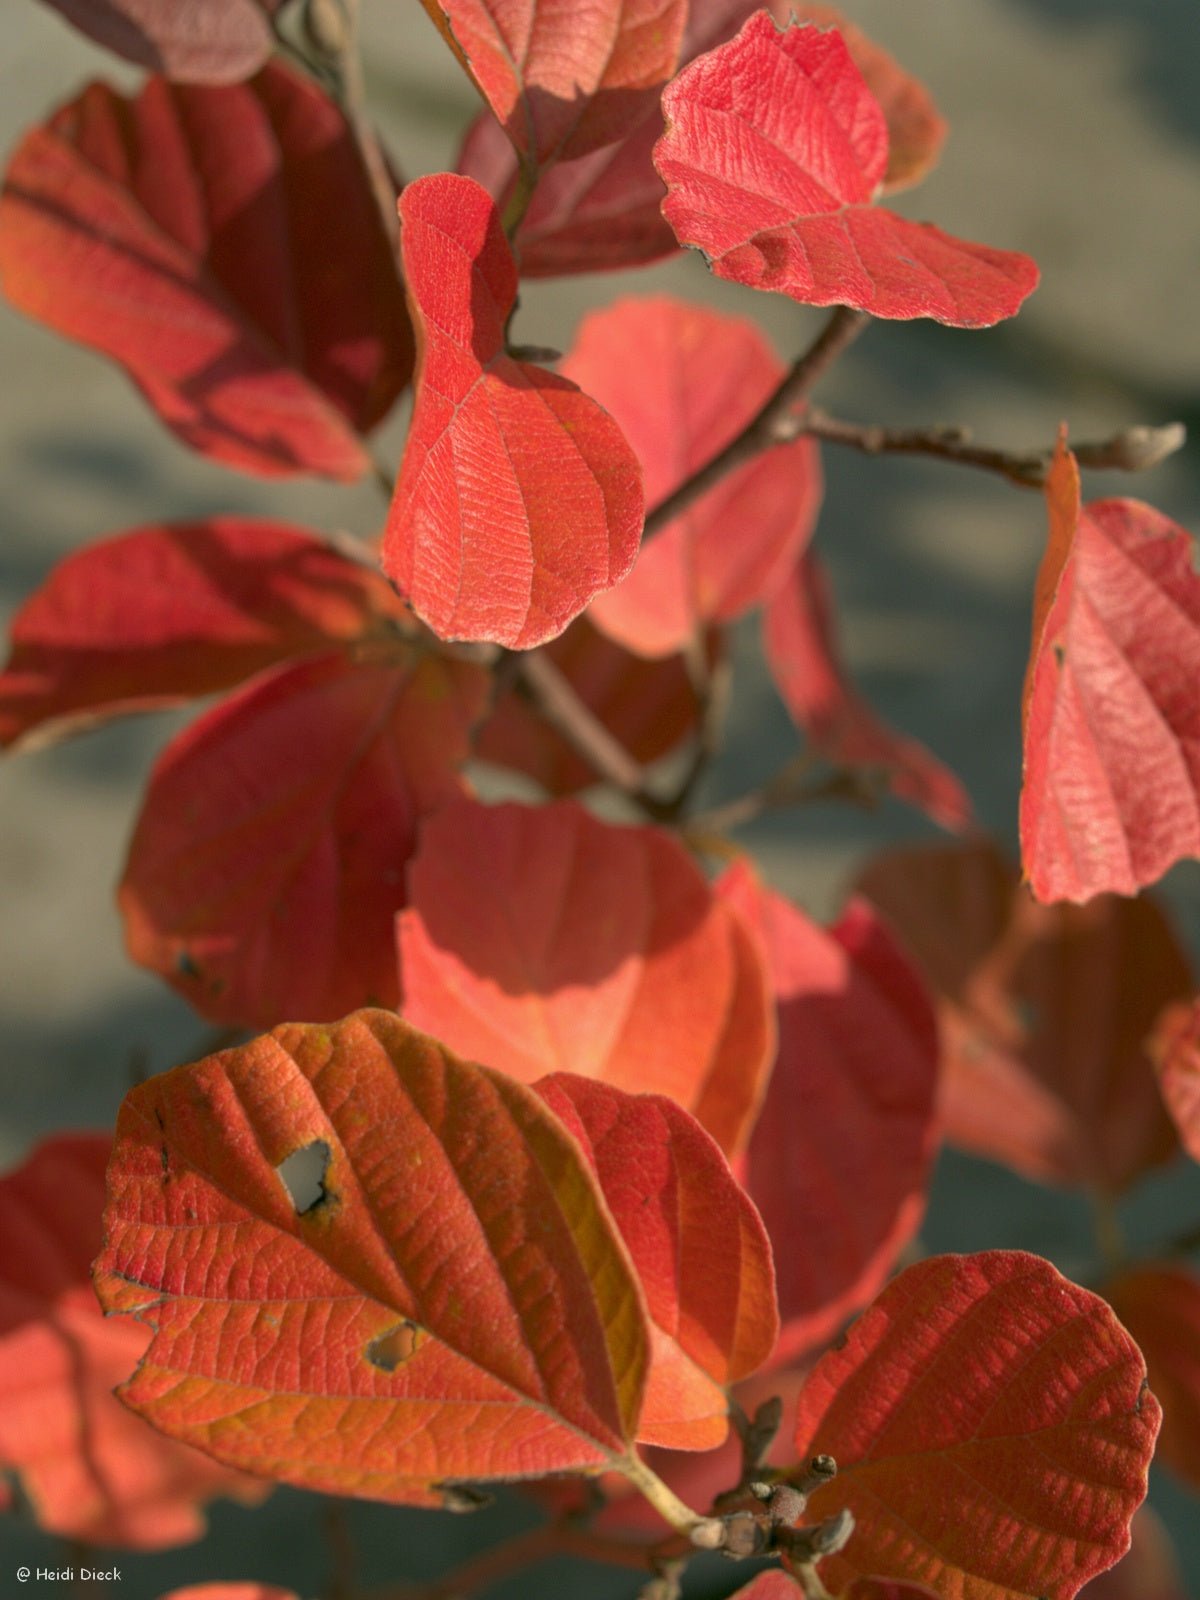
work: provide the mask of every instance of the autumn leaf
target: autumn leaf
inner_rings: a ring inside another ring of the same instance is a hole
[[[938,1039],[931,1002],[917,974],[865,902],[854,899],[834,926],[825,930],[739,864],[725,873],[717,889],[762,942],[778,1007],[779,1050],[761,1111],[738,1174],[763,1217],[773,1244],[783,1328],[773,1359],[780,1363],[821,1346],[880,1290],[904,1245],[912,1238],[923,1216],[934,1150]]]
[[[228,84],[246,79],[266,63],[275,45],[269,19],[282,0],[190,0],[183,7],[174,0],[46,0],[53,8],[94,41],[138,65],[171,78],[193,83]]]
[[[1037,1181],[1090,1187],[1116,1194],[1178,1152],[1178,1142],[1155,1081],[1145,1039],[1164,1005],[1193,989],[1188,960],[1167,918],[1152,900],[1100,897],[1087,906],[1039,906],[1018,882],[1018,875],[989,843],[892,850],[869,865],[858,881],[859,890],[883,912],[938,995],[943,1044],[942,1124],[948,1142],[1009,1165]]]
[[[282,522],[220,516],[202,522],[152,525],[97,542],[64,560],[18,610],[11,625],[12,654],[0,680],[0,745],[29,747],[119,714],[166,706],[229,688],[267,667],[295,656],[393,631],[405,613],[385,580],[312,534]]]
[[[1158,1077],[1159,1086],[1184,1148],[1193,1160],[1200,1161],[1200,1003],[1193,1001],[1168,1007],[1157,1021],[1147,1046]]]
[[[561,370],[610,412],[642,462],[647,503],[657,504],[718,453],[756,414],[784,377],[784,367],[754,324],[691,303],[663,296],[621,300],[586,317]],[[727,477],[644,544],[632,571],[623,581],[594,599],[587,614],[596,626],[625,648],[650,658],[679,652],[705,625],[732,621],[766,598],[780,583],[811,535],[823,491],[819,458],[812,440],[801,440],[761,455]]]
[[[409,184],[400,200],[403,263],[420,344],[415,409],[383,545],[383,567],[434,632],[444,639],[486,640],[527,649],[558,635],[598,591],[622,578],[635,558],[643,520],[642,473],[613,419],[567,380],[507,354],[505,328],[516,299],[517,271],[496,210],[484,190],[470,180],[443,173]]]
[[[794,1578],[780,1570],[776,1569],[760,1573],[747,1585],[733,1592],[729,1600],[801,1600],[803,1591]]]
[[[463,1062],[388,1012],[362,1012],[330,1027],[293,1025],[144,1083],[127,1095],[118,1123],[97,1289],[107,1311],[139,1316],[154,1332],[146,1358],[119,1393],[127,1405],[164,1432],[250,1471],[325,1492],[439,1505],[459,1481],[527,1477],[627,1463],[641,1402],[648,1350],[645,1310],[633,1269],[582,1152],[535,1092],[504,1074]],[[318,1169],[302,1181],[294,1158],[306,1152]]]
[[[412,341],[393,253],[353,134],[341,111],[314,83],[272,63],[249,84],[223,87],[187,86],[152,77],[132,101],[97,83],[26,136],[14,155],[0,202],[0,281],[11,302],[24,313],[110,357],[125,369],[164,423],[187,445],[231,466],[266,474],[313,472],[341,479],[358,478],[370,465],[360,436],[383,418],[411,374]]]
[[[921,743],[885,725],[846,675],[836,640],[832,598],[826,571],[812,552],[805,552],[769,601],[763,615],[762,632],[765,659],[778,692],[797,726],[804,731],[813,748],[839,767],[882,771],[893,796],[917,807],[945,827],[961,831],[971,820],[971,802],[960,780]]]
[[[365,1003],[394,1003],[397,995],[392,924],[405,898],[404,869],[415,845],[418,819],[463,790],[457,769],[467,755],[470,728],[483,708],[488,679],[481,667],[417,653],[397,640],[378,661],[329,653],[273,670],[212,709],[168,745],[151,774],[118,896],[131,957],[164,977],[204,1015],[228,1024],[264,1026],[290,1016],[327,1021]]]
[[[535,170],[555,160],[579,156],[618,139],[653,104],[675,67],[687,12],[687,0],[602,0],[583,11],[541,0],[421,0],[426,9],[506,133],[524,165]]]
[[[682,1449],[712,1450],[728,1435],[728,1386],[757,1369],[770,1356],[779,1330],[771,1249],[761,1218],[735,1179],[718,1146],[679,1105],[663,1096],[625,1093],[608,1084],[557,1073],[536,1083],[538,1093],[580,1144],[598,1180],[641,1282],[652,1324],[652,1357],[638,1430],[639,1441]]]
[[[1200,1278],[1187,1265],[1146,1262],[1119,1275],[1105,1286],[1104,1292],[1145,1357],[1151,1383],[1163,1406],[1163,1424],[1157,1457],[1194,1490],[1200,1489]]]
[[[543,649],[546,655],[584,705],[641,765],[650,765],[674,749],[698,727],[700,710],[697,692],[684,659],[678,655],[648,661],[627,651],[594,628],[585,613]],[[526,700],[519,685],[498,693],[492,712],[478,735],[475,752],[479,759],[528,774],[551,795],[570,795],[597,783],[596,773],[568,742]],[[716,664],[721,644],[714,634],[709,638],[707,653],[710,667]]]
[[[403,1014],[442,1039],[458,1052],[531,1082],[561,1069],[632,1090],[665,1094],[689,1110],[728,1153],[743,1144],[762,1094],[774,1047],[770,994],[755,943],[733,910],[717,900],[681,845],[663,829],[611,826],[570,800],[534,807],[459,802],[444,806],[425,824],[409,876],[408,904],[397,920]]]
[[[795,1443],[801,1461],[823,1452],[836,1458],[839,1475],[811,1495],[805,1519],[814,1522],[849,1508],[857,1525],[846,1549],[821,1561],[822,1578],[834,1593],[857,1576],[872,1575],[928,1585],[946,1600],[1005,1600],[1018,1596],[1070,1600],[1088,1579],[1112,1565],[1129,1548],[1129,1521],[1146,1494],[1147,1472],[1161,1416],[1139,1351],[1103,1300],[1066,1280],[1047,1262],[1018,1250],[930,1258],[904,1271],[853,1326],[844,1345],[823,1358],[810,1377],[798,1404]]]
[[[701,250],[715,275],[816,305],[844,304],[888,319],[927,316],[960,328],[987,326],[1014,314],[1037,283],[1037,268],[1027,257],[954,238],[927,224],[918,224],[871,204],[888,171],[889,137],[886,118],[838,33],[802,25],[780,30],[764,10],[751,17],[735,39],[695,61],[674,79],[662,96],[666,129],[653,158],[669,193],[663,209],[681,244]]]
[[[103,1134],[58,1134],[40,1143],[22,1166],[0,1179],[0,1202],[5,1220],[0,1253],[0,1508],[12,1509],[15,1487],[40,1528],[67,1540],[145,1550],[190,1543],[205,1531],[201,1503],[216,1494],[232,1495],[248,1503],[259,1501],[267,1489],[148,1429],[114,1399],[111,1390],[146,1350],[144,1329],[103,1319],[90,1282],[90,1263],[100,1243],[105,1167],[113,1141]]]
[[[1129,1552],[1112,1568],[1091,1581],[1081,1593],[1085,1600],[1188,1600],[1174,1547],[1164,1525],[1147,1503],[1143,1504],[1135,1514],[1131,1527],[1132,1542]]]
[[[160,1600],[300,1600],[293,1592],[273,1585],[250,1581],[223,1581],[186,1586],[164,1595]]]
[[[1130,895],[1161,877],[1178,859],[1200,855],[1200,709],[1194,689],[1200,668],[1200,583],[1193,566],[1193,542],[1185,530],[1142,502],[1117,498],[1081,507],[1077,465],[1061,439],[1046,487],[1051,529],[1035,595],[1033,638],[1023,706],[1024,779],[1020,807],[1022,862],[1034,892],[1042,901],[1085,901],[1104,890]]]

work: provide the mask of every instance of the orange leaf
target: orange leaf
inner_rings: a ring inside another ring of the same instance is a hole
[[[1063,1278],[1049,1263],[1021,1251],[993,1251],[977,1255],[933,1257],[901,1273],[851,1329],[845,1345],[822,1358],[801,1394],[795,1443],[801,1460],[826,1452],[838,1462],[838,1477],[812,1494],[805,1520],[817,1521],[848,1507],[856,1529],[844,1552],[822,1560],[822,1577],[835,1591],[857,1575],[893,1578],[930,1586],[945,1600],[1009,1600],[1015,1596],[1070,1600],[1088,1579],[1114,1563],[1129,1548],[1129,1522],[1143,1498],[1162,1409],[1147,1388],[1142,1356],[1103,1300]]]
[[[420,349],[414,414],[382,546],[384,569],[439,638],[493,641],[514,648],[533,648],[560,633],[597,592],[623,577],[635,558],[643,520],[641,474],[636,459],[611,417],[567,380],[507,354],[506,326],[516,300],[517,270],[494,204],[474,180],[443,173],[408,184],[400,199],[403,262]]]
[[[148,1429],[113,1398],[111,1391],[147,1348],[144,1329],[103,1318],[90,1282],[90,1262],[100,1243],[105,1167],[113,1143],[107,1134],[60,1134],[41,1143],[21,1168],[0,1179],[4,1229],[0,1241],[0,1468],[15,1475],[38,1526],[65,1539],[152,1550],[189,1542],[204,1533],[200,1503],[222,1493],[251,1503],[261,1499],[266,1487],[214,1465],[209,1459]],[[0,1505],[8,1505],[8,1487],[0,1484]]]
[[[163,422],[189,446],[232,466],[267,474],[311,472],[353,480],[369,467],[359,435],[383,418],[411,373],[412,342],[392,250],[352,132],[339,108],[314,84],[273,63],[249,84],[223,87],[187,86],[152,77],[134,101],[96,83],[26,136],[12,160],[0,205],[0,280],[16,308],[123,365]]]
[[[534,808],[511,805],[488,807],[464,801],[443,807],[425,826],[409,878],[409,906],[398,918],[402,1004],[408,1019],[447,1040],[451,1047],[530,1082],[558,1069],[605,1080],[625,1089],[666,1094],[690,1111],[728,1153],[743,1143],[759,1102],[775,1043],[767,981],[753,940],[732,909],[716,900],[686,852],[669,834],[651,827],[613,827],[569,800]]]
[[[110,1174],[105,1248],[94,1269],[98,1293],[109,1313],[134,1313],[154,1330],[150,1350],[120,1396],[155,1426],[232,1464],[297,1485],[384,1500],[438,1505],[456,1482],[618,1466],[627,1460],[641,1402],[647,1358],[646,1317],[634,1271],[580,1149],[534,1092],[503,1074],[463,1062],[389,1013],[367,1011],[328,1027],[292,1025],[131,1090],[121,1110]]]

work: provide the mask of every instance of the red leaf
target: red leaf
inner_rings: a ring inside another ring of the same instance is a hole
[[[654,167],[651,153],[664,128],[658,103],[617,142],[571,162],[562,162],[543,173],[515,237],[522,277],[601,271],[643,264],[674,253],[680,246],[660,209],[666,190]],[[802,6],[805,17],[840,28],[851,55],[883,108],[891,144],[883,193],[914,184],[935,163],[946,129],[924,89],[858,29],[840,19],[830,6]],[[485,111],[471,127],[458,158],[457,169],[482,183],[504,208],[515,187],[518,167],[515,153],[497,120]],[[757,0],[693,0],[679,58],[680,67],[728,40],[757,8]]]
[[[642,1441],[684,1449],[708,1450],[722,1444],[728,1432],[728,1386],[753,1371],[769,1358],[779,1332],[771,1249],[761,1218],[735,1180],[719,1148],[681,1107],[662,1096],[628,1095],[606,1084],[558,1073],[539,1081],[534,1087],[583,1148],[633,1262],[656,1334],[638,1436]]]
[[[1158,1078],[1159,1086],[1185,1149],[1193,1160],[1200,1161],[1200,1001],[1194,1000],[1189,1003],[1168,1007],[1157,1023],[1148,1045]]]
[[[570,800],[538,807],[484,806],[465,801],[445,807],[425,825],[409,877],[409,908],[397,919],[403,1008],[407,1019],[446,1040],[455,1049],[530,1082],[561,1069],[633,1090],[666,1094],[691,1112],[727,1152],[741,1145],[759,1103],[774,1046],[767,981],[754,942],[733,911],[715,898],[682,846],[661,829],[606,825]]]
[[[305,1487],[390,1501],[439,1504],[455,1480],[539,1476],[551,1471],[621,1465],[636,1425],[646,1363],[646,1316],[633,1270],[581,1151],[533,1091],[503,1075],[461,1061],[387,1012],[364,1012],[329,1027],[291,1026],[145,1083],[125,1097],[110,1174],[105,1246],[94,1273],[106,1309],[141,1316],[155,1332],[146,1358],[120,1392],[127,1405],[162,1429],[226,1461]],[[321,1169],[302,1189],[291,1158],[303,1152]]]
[[[1191,1268],[1166,1264],[1146,1264],[1125,1272],[1104,1288],[1118,1316],[1143,1352],[1152,1386],[1163,1406],[1163,1425],[1157,1456],[1192,1488],[1200,1491],[1200,1280]]]
[[[911,1583],[905,1581],[868,1576],[855,1578],[842,1593],[838,1600],[938,1600],[938,1596],[930,1589],[921,1584]]]
[[[1037,269],[1027,257],[964,241],[870,205],[888,168],[888,131],[883,112],[837,33],[796,26],[779,33],[767,12],[757,12],[734,40],[700,58],[676,77],[662,96],[667,131],[655,150],[655,164],[669,191],[663,210],[681,243],[702,250],[716,275],[815,305],[844,304],[890,319],[929,316],[958,327],[988,326],[1013,314],[1037,283]]]
[[[231,517],[186,524],[152,525],[96,543],[64,560],[18,611],[11,626],[12,654],[0,681],[0,744],[30,746],[123,712],[161,707],[231,687],[256,672],[292,656],[393,629],[403,611],[386,581],[301,529],[280,522]]]
[[[405,900],[404,872],[420,817],[462,790],[456,769],[467,754],[469,730],[486,697],[487,677],[481,668],[428,655],[416,660],[395,645],[390,664],[354,663],[339,654],[317,657],[263,676],[201,718],[168,746],[152,773],[119,894],[132,959],[157,971],[205,1015],[223,1023],[264,1025],[287,1015],[329,1020],[368,1000],[393,1005],[397,997],[391,921]]]
[[[299,1600],[293,1591],[254,1581],[220,1581],[187,1586],[164,1595],[160,1600]]]
[[[904,69],[882,48],[832,6],[795,0],[785,8],[796,21],[834,29],[840,34],[850,56],[884,116],[888,134],[888,158],[880,192],[887,195],[915,185],[937,164],[948,129],[924,86]]]
[[[384,568],[439,637],[488,640],[519,648],[534,647],[561,632],[597,592],[623,577],[635,558],[643,517],[640,469],[615,423],[566,379],[506,354],[505,328],[516,299],[517,271],[493,203],[474,181],[443,173],[411,183],[401,196],[402,255],[421,347],[414,415],[383,545]]]
[[[40,1528],[66,1539],[149,1550],[193,1541],[204,1531],[200,1502],[216,1494],[231,1494],[248,1502],[260,1500],[266,1489],[143,1427],[110,1393],[146,1348],[146,1333],[133,1325],[104,1320],[91,1287],[90,1262],[100,1243],[105,1168],[112,1142],[107,1134],[68,1134],[45,1140],[21,1167],[0,1180],[4,1227],[0,1249],[0,1468],[15,1474]],[[9,1485],[0,1485],[0,1505],[9,1506]]]
[[[657,504],[742,430],[776,388],[785,370],[756,327],[749,322],[665,296],[622,300],[585,318],[562,370],[612,413],[643,464],[647,502]],[[643,546],[633,571],[619,585],[592,601],[589,618],[616,642],[639,654],[654,657],[678,652],[706,623],[731,621],[762,600],[780,582],[810,536],[822,493],[819,458],[813,441],[803,440],[762,455],[726,478]]]
[[[734,1592],[729,1600],[794,1600],[803,1595],[803,1591],[791,1576],[779,1569],[762,1572],[747,1585]]]
[[[585,615],[575,620],[565,632],[543,648],[579,698],[640,764],[649,765],[675,748],[698,725],[699,703],[686,666],[680,655],[649,662],[627,652],[595,629]],[[478,737],[475,753],[480,759],[527,773],[550,794],[572,794],[597,782],[595,772],[556,731],[521,699],[517,690],[502,693]],[[718,653],[716,638],[709,640],[710,664]]]
[[[1193,568],[1193,544],[1186,531],[1142,502],[1103,500],[1080,510],[1078,469],[1061,441],[1047,486],[1051,530],[1035,597],[1033,640],[1024,702],[1024,780],[1020,810],[1022,860],[1038,899],[1084,901],[1105,890],[1131,895],[1156,880],[1180,858],[1200,854],[1200,705],[1194,690],[1200,668],[1200,581]]]
[[[271,54],[274,42],[268,17],[282,0],[190,0],[183,6],[176,0],[47,0],[60,14],[94,41],[140,66],[172,78],[197,83],[224,84],[244,80],[264,65]]]
[[[426,9],[503,127],[524,165],[532,168],[580,155],[617,140],[657,101],[661,89],[674,70],[685,23],[687,0],[601,0],[583,12],[545,0],[421,0]]]
[[[1145,1385],[1145,1366],[1136,1347],[1103,1300],[1063,1278],[1049,1263],[1021,1251],[929,1258],[901,1274],[852,1328],[844,1347],[825,1355],[812,1374],[797,1407],[796,1446],[801,1460],[826,1452],[838,1461],[838,1477],[812,1495],[805,1520],[815,1521],[849,1507],[857,1525],[845,1551],[822,1561],[821,1576],[834,1592],[860,1573],[927,1584],[946,1600],[998,1600],[1010,1594],[1069,1600],[1088,1579],[1114,1563],[1129,1546],[1128,1523],[1142,1498],[1162,1410]]]
[[[746,865],[727,871],[717,888],[761,939],[778,1004],[779,1050],[768,1091],[739,1175],[765,1222],[774,1247],[783,1330],[774,1358],[779,1362],[820,1346],[876,1294],[923,1217],[933,1153],[938,1044],[933,1008],[919,978],[864,901],[852,901],[834,928],[823,930],[781,896],[763,888]]]
[[[964,829],[971,821],[970,798],[955,775],[918,742],[885,725],[845,675],[835,636],[832,598],[825,569],[812,553],[805,554],[769,603],[763,616],[763,641],[766,660],[774,682],[796,725],[804,731],[815,748],[831,762],[842,767],[885,768],[890,793],[917,807],[947,828]]]
[[[1091,1581],[1082,1592],[1087,1600],[1188,1600],[1174,1548],[1164,1526],[1148,1504],[1143,1504],[1136,1513],[1131,1526],[1132,1542],[1130,1550],[1115,1567]]]
[[[943,1043],[942,1120],[948,1141],[1007,1164],[1037,1180],[1121,1191],[1147,1170],[1172,1158],[1179,1148],[1145,1049],[1146,1036],[1164,1004],[1192,989],[1187,960],[1167,920],[1152,901],[1102,898],[1085,907],[1039,907],[1018,884],[1017,875],[987,843],[893,850],[870,865],[858,887],[888,918],[939,996]]]
[[[412,341],[392,251],[350,127],[332,101],[312,83],[272,64],[250,84],[234,87],[186,87],[153,77],[134,101],[96,83],[25,138],[13,158],[0,206],[0,279],[17,308],[122,364],[167,426],[188,445],[229,465],[267,474],[311,472],[352,480],[368,468],[359,434],[381,420],[410,376]]]

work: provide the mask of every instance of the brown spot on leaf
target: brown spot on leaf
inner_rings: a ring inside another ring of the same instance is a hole
[[[390,1373],[410,1358],[424,1341],[426,1334],[417,1324],[405,1319],[394,1326],[368,1344],[365,1352],[366,1358],[373,1366]]]

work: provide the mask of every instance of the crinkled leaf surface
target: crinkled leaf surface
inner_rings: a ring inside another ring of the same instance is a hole
[[[579,156],[618,139],[653,105],[676,65],[687,12],[687,0],[599,0],[583,9],[549,0],[422,0],[425,8],[455,52],[526,166],[536,169],[560,158]]]
[[[1174,1546],[1162,1522],[1148,1504],[1143,1504],[1136,1513],[1131,1527],[1132,1541],[1130,1551],[1112,1568],[1091,1581],[1082,1592],[1086,1600],[1188,1600]]]
[[[837,1460],[839,1476],[811,1496],[805,1520],[818,1520],[848,1506],[857,1520],[846,1550],[821,1562],[822,1578],[834,1593],[858,1574],[925,1583],[946,1600],[1009,1600],[1015,1596],[1070,1600],[1089,1578],[1113,1564],[1129,1546],[1129,1521],[1143,1498],[1161,1410],[1148,1388],[1143,1358],[1104,1300],[1064,1279],[1048,1262],[1020,1251],[994,1251],[977,1255],[932,1257],[904,1271],[851,1328],[845,1345],[821,1358],[799,1399],[795,1440],[801,1461],[826,1452]]]
[[[1047,485],[1050,531],[1035,598],[1033,637],[1024,705],[1024,778],[1020,809],[1022,861],[1038,899],[1084,901],[1105,890],[1131,895],[1161,877],[1178,859],[1200,854],[1200,593],[1192,540],[1187,531],[1142,502],[1126,499],[1094,502],[1081,510],[1078,469],[1061,442]]]
[[[0,1469],[15,1476],[25,1503],[41,1528],[64,1539],[150,1550],[191,1542],[204,1532],[201,1502],[219,1493],[250,1501],[260,1500],[267,1489],[144,1427],[111,1394],[147,1347],[144,1329],[103,1319],[90,1282],[90,1265],[100,1243],[105,1167],[113,1143],[107,1134],[60,1134],[42,1142],[21,1167],[0,1179],[4,1227],[0,1242]],[[12,1483],[0,1480],[0,1508],[10,1509]]]
[[[176,0],[46,0],[52,7],[93,40],[138,65],[174,79],[200,83],[224,84],[244,80],[266,63],[274,44],[269,19],[282,0]]]
[[[259,519],[224,517],[193,523],[150,525],[94,544],[62,561],[18,611],[11,626],[12,655],[0,679],[0,745],[32,744],[124,712],[165,706],[224,689],[279,661],[391,630],[404,612],[385,579],[339,554],[325,541],[292,525]]]
[[[184,86],[153,77],[132,101],[96,83],[26,136],[13,157],[0,203],[0,282],[16,308],[119,362],[172,432],[190,446],[231,466],[268,474],[310,472],[352,480],[369,466],[359,435],[382,418],[411,374],[412,342],[395,260],[352,133],[340,110],[312,83],[273,63],[248,84],[222,87]]]
[[[823,1344],[878,1291],[923,1216],[935,1141],[938,1038],[932,1003],[920,978],[865,901],[853,900],[833,928],[822,928],[739,863],[724,875],[717,888],[763,943],[778,1009],[779,1054],[739,1175],[765,1221],[774,1249],[783,1331],[774,1358],[784,1361]]]
[[[915,223],[871,204],[887,173],[889,136],[885,116],[838,33],[799,25],[779,32],[767,11],[751,16],[736,38],[694,61],[668,85],[662,101],[667,130],[655,149],[654,162],[669,191],[663,209],[681,244],[700,249],[718,276],[816,305],[842,304],[890,319],[928,316],[957,327],[987,326],[1014,314],[1037,283],[1037,268],[1027,257],[951,237],[931,225]]]
[[[671,835],[651,827],[619,827],[600,821],[572,800],[536,807],[460,802],[444,807],[425,824],[409,876],[408,906],[397,921],[404,1014],[464,1054],[531,1081],[561,1069],[638,1091],[666,1094],[689,1110],[728,1153],[742,1144],[760,1100],[774,1048],[771,996],[755,942],[733,910],[716,899],[691,859]]]
[[[1191,1267],[1166,1263],[1148,1263],[1123,1273],[1104,1288],[1119,1318],[1140,1347],[1145,1358],[1151,1384],[1162,1405],[1164,1416],[1157,1457],[1175,1472],[1194,1490],[1200,1489],[1200,1279]]]
[[[763,617],[764,654],[771,676],[794,721],[820,753],[839,766],[884,769],[889,791],[950,829],[964,829],[972,819],[970,801],[959,779],[920,743],[884,724],[845,674],[835,636],[834,610],[826,569],[812,553],[806,551],[766,606]]]
[[[753,323],[672,297],[622,300],[585,318],[561,370],[612,413],[643,464],[647,504],[659,503],[743,429],[775,389],[785,373],[783,365]],[[644,544],[629,576],[593,601],[588,614],[597,627],[626,648],[651,658],[679,651],[705,624],[731,621],[765,598],[782,580],[811,535],[822,493],[819,457],[811,439],[769,451],[727,477]]]
[[[108,1311],[136,1314],[154,1330],[153,1342],[120,1397],[155,1426],[228,1462],[301,1486],[385,1500],[437,1504],[455,1480],[526,1477],[624,1460],[640,1408],[647,1353],[646,1313],[632,1268],[582,1153],[534,1092],[505,1075],[465,1063],[388,1012],[362,1012],[328,1028],[293,1025],[143,1084],[127,1095],[118,1124],[96,1288]],[[315,1194],[292,1194],[280,1167],[305,1150],[322,1162]]]
[[[153,771],[118,895],[131,956],[169,980],[201,1013],[225,1024],[266,1026],[288,1016],[328,1021],[366,1003],[393,1004],[397,998],[392,921],[405,899],[404,872],[420,817],[462,790],[457,768],[467,755],[469,731],[486,698],[488,677],[478,666],[414,654],[395,643],[383,660],[355,662],[342,654],[317,656],[262,676],[202,717],[168,746]]]
[[[443,173],[408,184],[400,200],[403,261],[420,347],[414,415],[383,542],[383,567],[439,637],[494,641],[518,649],[539,645],[562,631],[598,591],[623,577],[635,558],[643,520],[641,474],[636,458],[611,417],[566,379],[506,354],[505,328],[517,294],[516,267],[493,202],[472,179]]]
[[[638,1435],[643,1441],[685,1449],[713,1449],[729,1433],[726,1387],[767,1361],[779,1329],[771,1248],[761,1218],[734,1178],[718,1146],[679,1105],[663,1096],[626,1094],[608,1084],[559,1073],[538,1081],[537,1091],[580,1144],[592,1165],[643,1288],[656,1336]]]
[[[534,277],[596,271],[638,265],[674,253],[680,246],[660,207],[667,192],[653,165],[653,149],[664,128],[658,103],[617,142],[578,159],[560,163],[543,173],[515,237],[522,276]],[[884,112],[890,136],[884,194],[917,182],[935,162],[946,130],[926,91],[880,48],[828,6],[800,6],[804,19],[838,27],[854,60]],[[516,183],[518,158],[498,121],[484,112],[468,131],[456,168],[480,181],[503,207]],[[758,7],[757,0],[692,0],[678,65],[682,66],[728,40]]]
[[[1200,1161],[1200,1002],[1170,1006],[1156,1024],[1149,1046],[1163,1097],[1172,1116],[1184,1147],[1193,1160]]]
[[[650,661],[628,652],[597,630],[584,615],[543,649],[581,701],[640,764],[649,765],[675,748],[699,723],[699,701],[684,660],[677,655]],[[477,740],[476,755],[483,760],[527,773],[551,794],[571,794],[597,783],[596,774],[586,761],[514,690],[501,693]],[[715,638],[709,641],[709,663],[715,660],[719,647]]]
[[[915,847],[889,852],[870,864],[858,887],[885,914],[939,996],[943,1043],[942,1117],[946,1139],[1040,1181],[1121,1191],[1146,1171],[1177,1154],[1178,1142],[1147,1053],[1146,1037],[1163,1007],[1193,988],[1187,958],[1164,913],[1149,899],[1098,898],[1086,907],[1038,905],[1018,882],[1018,874],[985,842],[942,847]]]

